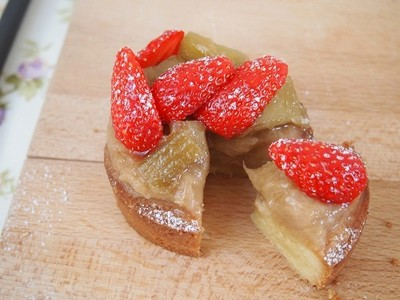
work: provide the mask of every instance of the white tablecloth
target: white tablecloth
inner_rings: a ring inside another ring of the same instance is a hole
[[[8,213],[9,208],[27,153],[30,143],[46,94],[52,75],[57,63],[69,25],[69,20],[73,10],[73,0],[32,0],[29,6],[3,70],[0,76],[0,233]],[[8,1],[0,0],[0,16]]]

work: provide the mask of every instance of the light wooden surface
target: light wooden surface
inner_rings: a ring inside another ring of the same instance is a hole
[[[327,299],[330,289],[343,299],[397,299],[400,295],[400,203],[397,198],[400,193],[400,53],[400,4],[396,1],[190,1],[108,1],[80,0],[77,4],[69,34],[31,146],[22,177],[1,239],[0,256],[0,298],[93,298],[258,299]],[[308,109],[317,138],[337,142],[352,140],[367,162],[371,186],[371,201],[370,214],[363,235],[348,265],[335,283],[323,290],[317,290],[298,278],[279,255],[254,227],[249,218],[255,193],[247,180],[210,176],[206,186],[204,224],[206,231],[203,248],[205,255],[197,260],[166,251],[142,239],[125,222],[116,205],[102,163],[103,150],[109,105],[109,86],[111,69],[116,50],[125,44],[138,51],[152,38],[167,28],[190,30],[209,36],[219,43],[240,49],[254,57],[271,53],[286,60],[300,97]]]

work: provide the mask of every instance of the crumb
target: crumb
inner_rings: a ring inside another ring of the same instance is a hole
[[[337,276],[332,282],[333,285],[339,285],[339,280]]]
[[[398,259],[393,257],[390,259],[390,262],[393,266],[398,267],[400,266],[400,263]]]
[[[337,293],[337,292],[331,289],[328,289],[328,299],[333,300],[340,300],[340,298]]]
[[[353,148],[351,149],[355,150],[354,143],[354,141],[352,140],[348,140],[350,141],[344,141],[342,144],[343,147],[346,148]]]
[[[393,226],[393,225],[390,221],[386,221],[385,224],[387,228],[392,228]]]

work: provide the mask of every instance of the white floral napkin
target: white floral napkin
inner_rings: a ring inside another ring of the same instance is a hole
[[[69,24],[69,19],[73,9],[73,0],[43,0],[39,1],[31,1],[12,48],[0,78],[0,232],[4,223],[19,176],[25,160],[30,143],[46,94],[48,86],[60,53]],[[7,1],[0,0],[0,16],[3,11]]]

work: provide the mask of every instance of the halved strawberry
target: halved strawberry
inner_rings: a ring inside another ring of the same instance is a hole
[[[145,48],[137,53],[137,60],[142,68],[145,68],[159,64],[160,62],[177,53],[179,49],[180,42],[184,36],[184,32],[180,30],[167,30],[159,36],[151,41]]]
[[[124,144],[128,149],[138,152],[147,152],[153,149],[158,143],[162,136],[162,126],[160,118],[155,106],[154,100],[142,70],[134,55],[133,51],[127,47],[118,50],[113,70],[111,86],[111,112],[112,122],[116,138]]]
[[[195,116],[205,124],[208,129],[226,138],[230,138],[236,135],[240,134],[253,124],[257,117],[261,114],[268,102],[272,99],[276,92],[284,84],[288,70],[287,64],[271,56],[264,56],[262,57],[245,63],[237,68],[233,78],[225,85],[206,103],[195,113]]]
[[[220,56],[221,57],[208,57],[202,58],[177,65],[169,69],[156,80],[152,87],[152,91],[156,104],[158,110],[160,114],[162,121],[167,122],[175,120],[182,120],[194,113],[197,109],[214,95],[220,87],[226,83],[228,79],[232,76],[235,70],[233,63],[228,58]]]
[[[280,139],[269,146],[269,153],[275,164],[279,168],[303,191],[310,197],[320,200],[322,202],[329,202],[338,204],[351,202],[365,189],[368,179],[365,166],[360,156],[351,148],[347,148],[328,143],[311,140],[301,140]]]

